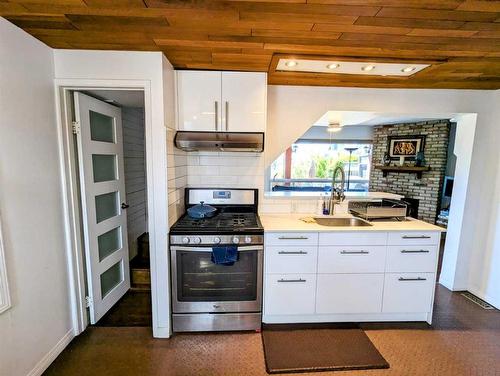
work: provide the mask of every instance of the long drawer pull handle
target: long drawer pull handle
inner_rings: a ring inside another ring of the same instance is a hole
[[[294,237],[289,237],[281,236],[277,239],[282,240],[306,240],[309,238],[304,236]]]
[[[422,277],[414,278],[405,278],[401,277],[397,280],[402,281],[424,281],[428,279],[425,278],[420,278]]]
[[[430,239],[431,237],[432,236],[423,235],[415,236],[403,235],[402,238],[405,239]]]
[[[308,253],[309,252],[301,251],[279,251],[278,254],[288,255],[286,254],[293,255],[303,255]]]
[[[428,250],[401,250],[401,253],[430,253],[430,251]]]
[[[304,279],[301,278],[297,279],[280,279],[276,282],[283,283],[293,283],[306,282],[306,280]]]
[[[369,254],[369,251],[362,250],[358,251],[353,251],[343,250],[339,253],[344,254]]]

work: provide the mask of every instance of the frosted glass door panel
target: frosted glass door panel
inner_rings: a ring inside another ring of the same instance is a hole
[[[99,261],[101,261],[111,254],[118,250],[122,247],[121,240],[122,236],[121,231],[121,227],[117,227],[103,234],[98,236],[98,243]]]
[[[91,140],[103,142],[114,143],[116,138],[115,135],[115,129],[114,120],[112,117],[93,111],[89,111]]]
[[[96,217],[97,223],[99,223],[107,219],[115,216],[119,214],[118,192],[105,193],[107,194],[97,195],[95,198],[96,213]]]
[[[120,261],[101,274],[100,278],[101,280],[101,298],[103,298],[110,292],[123,280],[122,276],[122,272],[121,261]]]
[[[116,180],[117,176],[117,172],[116,155],[109,155],[93,154],[92,157],[93,174],[95,183],[100,182]]]

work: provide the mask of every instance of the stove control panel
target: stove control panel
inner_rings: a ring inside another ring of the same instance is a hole
[[[262,245],[264,240],[264,235],[170,235],[170,244],[173,245],[207,246],[216,245],[238,245],[242,246],[249,245]]]

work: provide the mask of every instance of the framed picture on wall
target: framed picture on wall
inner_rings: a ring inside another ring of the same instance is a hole
[[[388,136],[388,154],[391,159],[399,159],[403,157],[410,160],[415,159],[418,153],[424,150],[425,142],[425,136],[421,135],[415,136]]]
[[[8,286],[6,266],[5,259],[3,238],[2,235],[2,229],[1,216],[0,219],[0,314],[5,311],[11,307],[11,303],[9,291]]]

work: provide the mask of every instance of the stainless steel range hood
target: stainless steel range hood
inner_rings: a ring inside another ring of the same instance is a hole
[[[264,148],[264,133],[258,132],[253,133],[247,132],[209,132],[187,131],[178,131],[175,136],[174,142],[176,147],[185,151],[213,151],[248,152],[263,152]]]

